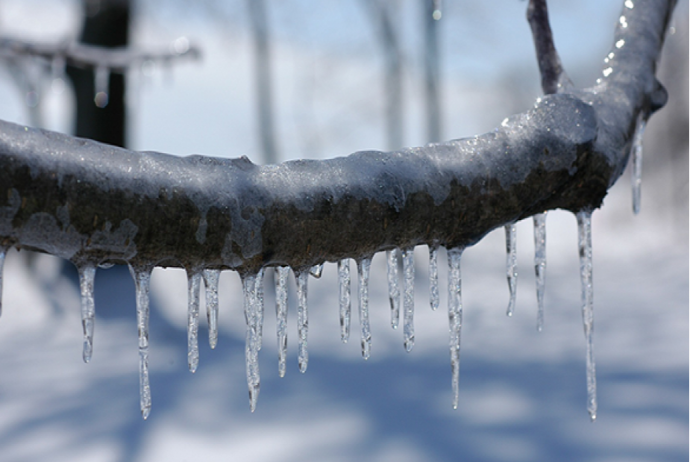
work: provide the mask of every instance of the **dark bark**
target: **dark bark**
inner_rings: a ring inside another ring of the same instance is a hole
[[[482,136],[387,153],[365,152],[325,161],[297,161],[261,167],[244,158],[229,160],[195,156],[182,158],[156,153],[140,153],[0,121],[0,234],[5,244],[40,250],[74,260],[108,260],[176,266],[231,268],[247,273],[266,265],[289,265],[299,270],[320,262],[350,258],[359,259],[388,248],[432,243],[450,247],[471,245],[495,228],[552,208],[575,211],[597,208],[627,163],[638,113],[659,108],[665,94],[654,74],[666,27],[675,2],[663,0],[636,1],[634,9],[624,7],[625,27],[618,25],[611,56],[600,83],[585,91],[568,90],[542,98],[532,110],[506,120],[499,128]]]

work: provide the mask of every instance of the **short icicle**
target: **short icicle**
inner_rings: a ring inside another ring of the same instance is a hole
[[[279,376],[284,378],[286,370],[287,344],[287,304],[288,300],[287,283],[289,272],[289,267],[280,267],[276,268],[277,276],[275,280],[276,300],[276,327],[278,347],[278,362]]]
[[[94,72],[94,82],[95,92],[94,101],[97,107],[104,108],[108,105],[109,99],[109,89],[110,71],[108,67],[99,65],[96,68]]]
[[[387,271],[388,289],[391,312],[391,325],[393,329],[397,329],[399,324],[400,310],[400,293],[399,286],[398,263],[398,257],[400,250],[396,248],[386,252],[387,258]]]
[[[537,331],[542,332],[544,321],[544,298],[545,282],[546,260],[546,212],[533,215],[535,252],[535,265],[536,289],[538,309],[537,318]]]
[[[8,250],[8,246],[0,246],[0,316],[2,313],[2,302],[3,282],[3,274],[5,258]]]
[[[449,266],[448,285],[449,340],[453,398],[453,408],[457,409],[459,401],[459,373],[460,351],[460,344],[462,320],[461,279],[461,259],[464,247],[453,248],[448,250],[448,262]]]
[[[362,355],[365,360],[369,360],[371,347],[371,338],[368,301],[368,286],[371,261],[371,256],[358,261],[359,288],[359,311],[361,334],[361,343]]]
[[[324,266],[324,263],[320,263],[311,267],[310,271],[309,269],[309,274],[315,278],[321,278]]]
[[[199,357],[198,338],[199,316],[200,285],[201,281],[201,273],[196,270],[187,270],[188,286],[188,302],[187,325],[187,336],[188,350],[187,355],[189,372],[194,373],[198,366]]]
[[[300,271],[295,273],[295,277],[297,286],[298,308],[298,362],[300,373],[306,372],[308,364],[308,351],[307,347],[308,327],[308,316],[307,293],[309,271]]]
[[[429,280],[430,302],[431,309],[435,311],[438,309],[440,302],[438,279],[438,244],[429,246]]]
[[[591,226],[591,210],[584,210],[577,213],[578,231],[578,242],[580,262],[580,268],[582,291],[582,310],[584,329],[586,340],[587,401],[587,409],[593,422],[596,418],[597,407],[596,386],[596,368],[593,350],[593,283],[593,276]]]
[[[637,122],[635,134],[633,139],[632,156],[632,184],[633,206],[633,211],[635,215],[639,214],[640,210],[641,195],[643,146],[643,138],[646,125],[646,116],[641,112]]]
[[[516,235],[516,227],[515,223],[513,223],[505,226],[506,242],[506,273],[510,296],[509,303],[506,313],[509,317],[513,315],[515,307],[516,301],[517,275],[517,258]]]
[[[219,307],[218,296],[218,288],[219,284],[220,270],[214,269],[206,269],[202,272],[205,288],[205,296],[209,334],[209,344],[211,349],[215,349],[218,339],[218,323],[217,325]]]
[[[410,352],[414,346],[415,337],[414,332],[414,279],[415,275],[414,260],[414,248],[409,248],[402,251],[404,282],[403,304],[404,318],[403,334],[404,338],[404,346],[406,351]]]
[[[246,373],[248,386],[250,407],[251,412],[255,411],[260,389],[260,378],[258,358],[259,347],[258,322],[259,322],[257,293],[256,288],[258,274],[244,274],[242,279],[244,302],[244,311],[247,330],[246,331],[245,353]]]
[[[351,309],[351,285],[350,266],[349,259],[343,259],[338,262],[339,296],[339,315],[341,331],[341,340],[343,343],[347,343],[350,333]]]
[[[94,286],[96,267],[92,264],[78,265],[78,270],[80,286],[81,300],[81,315],[83,331],[83,360],[86,364],[91,360],[93,349],[93,340],[95,317]]]
[[[130,264],[129,268],[135,283],[138,336],[139,352],[140,404],[140,408],[143,419],[147,419],[151,410],[151,393],[149,381],[148,359],[149,343],[148,324],[149,326],[149,292],[152,267],[147,265],[140,265],[134,266]]]

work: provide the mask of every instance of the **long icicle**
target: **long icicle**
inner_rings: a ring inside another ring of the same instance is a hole
[[[535,258],[534,262],[535,266],[536,286],[537,302],[538,306],[537,321],[537,331],[542,332],[544,321],[544,298],[545,282],[546,260],[546,212],[533,215],[535,252]]]
[[[287,304],[288,300],[287,283],[289,272],[289,267],[277,267],[277,276],[275,280],[276,290],[276,328],[278,347],[278,362],[279,376],[284,378],[286,370],[287,344]]]
[[[341,340],[343,343],[347,343],[350,333],[351,309],[351,285],[350,266],[349,259],[343,259],[338,262],[339,296],[339,315],[341,331]]]
[[[400,293],[399,286],[398,263],[398,257],[400,250],[396,248],[386,252],[387,260],[387,271],[388,289],[391,312],[391,326],[393,329],[397,329],[399,324],[400,310]]]
[[[633,211],[636,216],[640,211],[641,195],[642,171],[643,149],[643,138],[647,120],[645,114],[641,112],[638,118],[635,134],[633,139],[632,156],[632,184],[633,206]]]
[[[260,389],[260,377],[258,359],[259,344],[258,333],[258,307],[256,286],[257,274],[244,274],[242,278],[246,327],[245,354],[246,372],[248,386],[250,407],[251,412],[255,411]]]
[[[587,409],[593,422],[596,418],[597,407],[596,386],[596,368],[593,349],[593,285],[592,283],[593,277],[591,225],[591,210],[584,210],[577,213],[578,231],[578,240],[580,263],[580,268],[582,291],[582,310],[584,329],[586,340],[587,401]]]
[[[201,273],[196,270],[191,270],[187,269],[188,287],[188,302],[187,325],[187,336],[188,350],[187,355],[189,372],[194,373],[198,366],[199,357],[198,338],[199,316],[200,285],[201,281]]]
[[[0,246],[0,316],[2,313],[2,309],[3,277],[4,263],[8,248],[7,246]]]
[[[464,247],[453,248],[448,250],[448,262],[449,266],[448,285],[448,294],[449,340],[453,398],[453,408],[457,409],[459,401],[459,375],[460,345],[462,320],[461,279],[461,259]]]
[[[307,303],[308,281],[309,271],[298,271],[295,275],[297,285],[298,307],[298,365],[301,373],[306,372],[308,364],[308,350],[307,346],[308,334],[308,307]]]
[[[151,393],[149,381],[148,359],[149,341],[148,327],[149,323],[149,297],[150,279],[152,266],[142,265],[133,266],[130,264],[129,268],[135,283],[138,336],[139,354],[139,368],[140,408],[143,419],[147,419],[151,410]]]
[[[415,275],[414,258],[414,248],[407,248],[402,251],[404,282],[403,302],[404,320],[403,332],[404,340],[405,351],[410,352],[414,346],[415,337],[414,330],[414,279]]]
[[[262,347],[264,311],[264,282],[265,268],[261,268],[258,272],[256,276],[254,289],[255,293],[255,300],[257,304],[257,316],[258,350],[260,351]]]
[[[435,311],[438,309],[440,302],[438,279],[438,244],[434,244],[429,247],[429,280],[430,302],[431,309]]]
[[[506,272],[510,295],[508,308],[506,312],[507,316],[512,316],[514,312],[516,301],[517,275],[517,257],[516,234],[516,227],[515,223],[513,223],[505,226],[506,242],[506,251],[507,255],[506,260]]]
[[[218,312],[219,308],[218,295],[218,289],[220,273],[220,270],[214,269],[206,269],[202,272],[205,288],[205,296],[207,315],[207,319],[209,331],[209,344],[211,349],[215,349],[218,339]]]
[[[86,364],[91,360],[93,349],[93,341],[95,317],[94,284],[96,269],[93,264],[78,265],[79,280],[80,282],[81,304],[81,314],[83,333],[83,360]]]
[[[368,286],[371,261],[371,256],[358,261],[359,287],[359,311],[361,334],[361,343],[362,355],[365,360],[368,360],[370,356],[371,344],[371,338],[368,303]]]

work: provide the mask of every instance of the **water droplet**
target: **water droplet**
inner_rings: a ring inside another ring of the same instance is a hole
[[[323,267],[324,267],[324,263],[320,263],[320,264],[312,266],[310,270],[309,269],[309,274],[315,278],[319,279],[322,275]]]

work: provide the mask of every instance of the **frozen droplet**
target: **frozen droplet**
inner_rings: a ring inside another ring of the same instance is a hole
[[[135,285],[138,335],[139,355],[140,408],[142,416],[145,420],[149,416],[151,408],[151,392],[149,382],[148,360],[149,340],[148,328],[149,322],[149,297],[150,279],[152,267],[145,265],[140,265],[134,266],[130,264],[129,266]]]
[[[8,247],[4,246],[0,246],[0,316],[2,313],[2,303],[3,281],[3,272],[5,259],[8,248]]]
[[[303,272],[297,272],[295,275],[297,287],[298,307],[298,363],[300,372],[305,373],[308,365],[308,351],[307,347],[308,325],[307,285],[309,273],[305,271]]]
[[[460,344],[462,320],[461,279],[461,259],[464,248],[458,247],[448,250],[448,262],[449,266],[448,285],[449,340],[453,398],[453,408],[457,410],[459,399],[459,376]]]
[[[310,275],[317,279],[321,277],[324,266],[324,263],[320,263],[320,264],[312,266],[309,272]]]
[[[640,209],[641,195],[643,146],[643,137],[646,125],[646,120],[642,113],[638,118],[635,134],[633,139],[632,156],[632,182],[633,210],[634,214],[639,214]]]
[[[506,314],[511,317],[514,312],[516,301],[517,273],[517,259],[516,236],[516,226],[514,223],[505,226],[506,244],[506,251],[507,255],[506,260],[506,268],[507,280],[510,294],[509,303]]]
[[[91,264],[86,264],[78,267],[80,285],[81,301],[81,315],[83,331],[83,362],[88,363],[92,357],[93,345],[93,339],[95,316],[94,289],[94,283],[96,268]]]
[[[200,291],[201,273],[195,270],[187,270],[188,286],[188,306],[187,321],[188,367],[190,372],[194,373],[198,366],[199,357],[198,338],[199,314],[199,303]]]
[[[341,340],[343,343],[347,343],[350,333],[351,307],[351,287],[350,264],[348,259],[343,259],[338,262],[339,296],[339,315],[341,331]]]
[[[211,348],[215,349],[218,339],[218,313],[219,309],[218,292],[220,270],[216,269],[206,269],[202,272],[205,288],[205,296],[207,315],[207,319],[209,331],[209,343]]]
[[[388,289],[391,312],[391,327],[396,330],[399,324],[400,302],[399,277],[398,272],[398,256],[400,252],[398,248],[386,251],[387,259],[387,269]]]
[[[542,332],[544,320],[544,299],[545,281],[546,259],[546,212],[533,215],[535,252],[535,263],[536,289],[538,309],[537,320],[537,330]]]
[[[593,350],[593,292],[592,275],[593,271],[592,254],[591,221],[592,212],[589,210],[584,210],[577,213],[578,233],[578,242],[580,262],[580,269],[582,292],[582,311],[584,330],[586,341],[587,398],[587,409],[593,422],[596,418],[597,407],[596,386],[596,368]]]
[[[258,358],[259,346],[260,342],[258,325],[259,321],[259,304],[257,298],[258,293],[256,289],[258,274],[244,274],[242,278],[244,305],[246,328],[245,354],[246,374],[248,386],[250,407],[251,413],[255,410],[260,389],[260,378]]]
[[[414,332],[414,278],[415,274],[414,261],[414,248],[409,248],[402,251],[404,282],[404,298],[403,302],[404,320],[403,330],[404,342],[404,347],[407,352],[411,351],[414,346],[415,337]]]
[[[438,309],[440,302],[438,279],[438,245],[435,244],[429,247],[429,280],[430,302],[431,309],[435,311]]]
[[[96,68],[94,72],[94,84],[95,92],[94,101],[97,107],[102,108],[107,107],[109,100],[109,95],[108,88],[109,90],[110,71],[108,67],[99,65]]]
[[[361,335],[361,343],[362,355],[365,360],[369,359],[371,347],[371,338],[368,301],[368,288],[371,260],[371,256],[358,261],[359,291],[359,311]]]
[[[276,325],[278,348],[278,360],[279,376],[284,378],[286,370],[287,342],[287,304],[288,300],[287,283],[289,272],[289,267],[277,267],[277,276],[275,280],[276,292]]]

